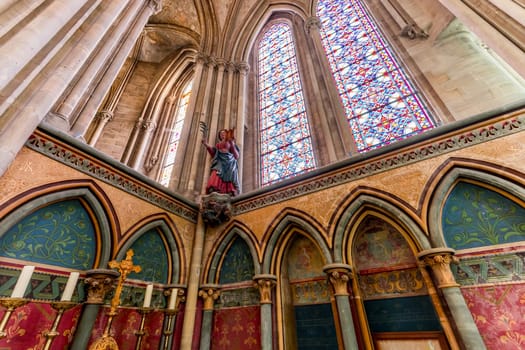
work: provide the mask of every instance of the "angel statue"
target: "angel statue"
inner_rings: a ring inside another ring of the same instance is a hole
[[[206,193],[209,194],[214,192],[218,193],[227,194],[234,196],[239,194],[240,189],[238,177],[238,167],[239,149],[235,142],[234,129],[223,129],[219,131],[217,143],[212,147],[206,142],[208,128],[205,123],[201,122],[201,129],[203,133],[203,138],[202,143],[206,148],[212,159],[210,174],[206,188]]]

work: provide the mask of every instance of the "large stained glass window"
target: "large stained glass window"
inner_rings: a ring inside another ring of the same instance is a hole
[[[297,64],[294,43],[290,26],[286,23],[280,22],[272,25],[264,33],[258,47],[258,79],[260,130],[261,164],[261,185],[265,186],[310,170],[316,167],[312,146],[310,130],[305,110],[305,106]]]
[[[354,136],[359,152],[371,150],[432,128],[434,125],[423,104],[416,94],[415,90],[398,64],[374,22],[369,16],[359,0],[319,0],[317,14],[321,22],[321,37],[338,89],[350,128]]]
[[[166,154],[160,176],[159,182],[164,186],[168,186],[173,168],[184,120],[192,89],[192,83],[190,82],[185,88],[179,100],[176,111],[175,122],[173,126],[168,144],[168,150]]]

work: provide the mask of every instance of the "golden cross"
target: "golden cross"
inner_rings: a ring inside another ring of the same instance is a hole
[[[141,271],[141,267],[137,265],[133,265],[132,256],[133,258],[134,253],[132,249],[129,249],[126,253],[126,258],[120,262],[113,260],[108,263],[109,267],[113,269],[118,269],[120,274],[114,296],[111,302],[111,313],[116,313],[116,310],[120,303],[120,297],[122,290],[123,283],[131,272],[135,272],[137,273]]]

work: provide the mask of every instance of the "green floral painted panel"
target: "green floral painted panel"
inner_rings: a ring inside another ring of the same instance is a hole
[[[243,281],[252,280],[254,273],[254,266],[250,251],[248,246],[244,240],[239,238],[236,238],[228,250],[221,267],[219,281],[222,284],[234,283]]]
[[[503,196],[491,190],[472,184],[460,182],[453,189],[446,201],[443,209],[442,226],[445,240],[448,246],[455,249],[464,249],[516,242],[525,240],[525,209]]]
[[[24,218],[8,230],[0,239],[0,256],[81,270],[93,268],[96,249],[96,242],[94,226],[86,210],[81,202],[76,199],[54,203],[39,209]]]
[[[138,273],[133,272],[129,274],[128,278],[159,283],[168,283],[168,255],[164,241],[156,229],[152,229],[145,233],[134,242],[131,247],[134,253],[133,260],[134,264],[141,266],[141,271]]]

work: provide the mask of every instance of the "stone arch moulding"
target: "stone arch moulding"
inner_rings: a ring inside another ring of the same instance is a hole
[[[263,256],[262,269],[262,274],[273,274],[277,271],[279,262],[274,260],[280,250],[284,249],[284,244],[281,244],[289,238],[290,232],[294,232],[289,228],[297,228],[304,232],[306,236],[314,242],[318,247],[322,255],[325,260],[326,264],[330,264],[334,262],[328,245],[323,235],[316,226],[316,225],[306,218],[297,216],[298,213],[292,212],[288,209],[283,211],[283,215],[276,225],[272,225],[270,233]]]
[[[354,238],[352,235],[352,226],[361,215],[364,209],[368,209],[387,216],[394,222],[401,224],[414,241],[418,247],[422,250],[430,249],[431,247],[428,237],[418,224],[404,211],[395,205],[384,200],[367,194],[360,194],[341,212],[334,229],[333,240],[334,238],[334,263],[345,263],[346,249],[352,246],[352,241]]]
[[[0,238],[14,225],[19,221],[31,213],[40,208],[44,207],[48,204],[73,199],[80,198],[86,202],[92,212],[96,233],[95,231],[97,241],[95,262],[93,268],[102,268],[106,267],[111,255],[111,249],[116,236],[116,223],[113,213],[110,215],[107,208],[112,208],[100,188],[91,182],[76,182],[66,184],[72,188],[64,189],[65,182],[57,183],[45,186],[42,190],[35,188],[19,196],[18,204],[4,219],[0,221]],[[41,192],[41,195],[34,196],[35,192]]]
[[[244,241],[249,248],[254,264],[254,272],[256,275],[261,273],[261,266],[259,262],[256,246],[251,234],[247,233],[245,229],[236,224],[235,224],[229,228],[224,236],[216,246],[211,253],[209,261],[204,265],[207,267],[203,273],[205,283],[213,284],[218,283],[219,275],[218,275],[221,262],[224,255],[227,251],[234,239],[238,237]]]
[[[525,188],[503,177],[488,173],[483,171],[461,167],[454,167],[445,174],[432,193],[427,215],[428,219],[428,223],[429,239],[431,240],[433,247],[446,247],[446,243],[444,237],[441,224],[441,214],[443,206],[450,192],[459,181],[463,180],[473,180],[481,185],[485,184],[499,189],[515,197],[525,201]]]
[[[128,235],[129,237],[120,247],[115,257],[118,262],[126,258],[126,253],[132,246],[134,242],[138,240],[141,236],[153,229],[158,229],[166,243],[167,254],[171,261],[168,261],[169,274],[168,276],[170,280],[169,283],[179,283],[182,275],[181,271],[182,267],[181,262],[182,259],[180,255],[181,250],[179,249],[175,238],[175,234],[165,220],[161,218],[157,218],[144,224],[137,229],[133,233]]]

